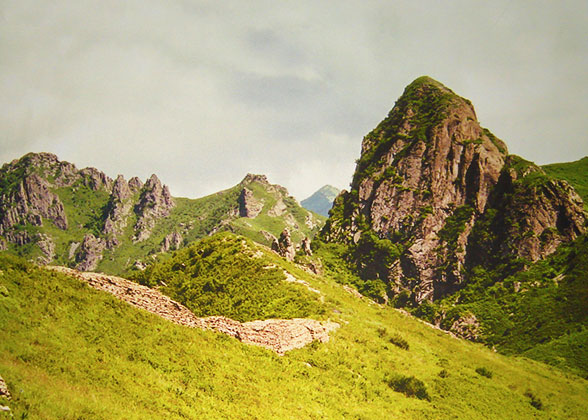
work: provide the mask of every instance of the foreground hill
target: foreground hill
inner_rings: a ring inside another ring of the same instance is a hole
[[[237,186],[199,199],[174,198],[156,176],[152,175],[145,183],[134,177],[127,181],[120,174],[114,181],[95,168],[77,169],[73,164],[59,160],[55,155],[44,153],[31,153],[0,168],[0,249],[6,249],[45,264],[54,263],[84,270],[96,270],[116,274],[143,267],[159,254],[180,248],[193,241],[220,230],[233,231],[269,245],[287,228],[294,246],[311,235],[322,226],[323,219],[302,208],[284,187],[270,184],[263,175],[247,175]]]
[[[0,372],[12,393],[12,400],[0,399],[0,404],[10,405],[15,418],[104,418],[153,419],[168,418],[230,419],[249,418],[324,418],[484,419],[493,418],[582,419],[588,411],[588,383],[584,380],[530,360],[502,356],[479,345],[449,336],[389,307],[379,306],[348,292],[331,280],[331,275],[316,277],[283,260],[280,265],[321,292],[330,311],[329,318],[341,325],[328,342],[293,350],[280,357],[271,351],[241,343],[223,334],[180,326],[133,307],[106,293],[91,289],[77,279],[36,267],[22,260],[0,253],[0,325],[3,335],[0,345]]]

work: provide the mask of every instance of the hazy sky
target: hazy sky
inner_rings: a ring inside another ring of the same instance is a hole
[[[584,1],[436,1],[338,1],[108,0],[85,1],[0,0],[0,161],[4,163],[31,151],[49,151],[80,167],[95,166],[114,178],[118,173],[145,178],[155,172],[176,196],[198,197],[237,184],[247,172],[267,174],[271,182],[284,185],[300,200],[327,183],[343,188],[349,185],[362,138],[386,116],[406,85],[420,75],[430,75],[473,102],[482,125],[507,142],[510,151],[538,163],[576,160],[588,154],[586,123],[588,106],[588,3]]]

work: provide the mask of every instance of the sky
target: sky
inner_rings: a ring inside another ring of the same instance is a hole
[[[29,152],[51,152],[81,168],[92,165],[109,175],[146,178],[155,172],[175,196],[200,197],[237,184],[248,173],[266,174],[271,182],[285,186],[300,201],[327,183],[343,189],[349,186],[363,137],[387,115],[406,85],[421,75],[429,75],[473,102],[480,123],[506,142],[511,152],[541,164],[576,160],[588,154],[587,121],[588,99],[588,4],[585,0],[447,1],[300,0],[296,1],[166,0],[0,0],[0,162],[6,163]]]

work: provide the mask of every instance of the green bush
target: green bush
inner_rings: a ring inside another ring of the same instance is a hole
[[[409,350],[409,345],[407,341],[399,335],[398,334],[394,334],[389,338],[389,342],[400,348],[405,350]]]
[[[487,378],[492,378],[493,375],[491,371],[484,367],[478,367],[480,368],[476,368],[476,373]]]
[[[543,406],[543,404],[541,400],[535,395],[530,391],[527,391],[524,395],[530,399],[530,405],[539,410],[542,410]]]
[[[420,380],[413,376],[398,376],[387,381],[388,386],[389,386],[397,392],[403,393],[405,396],[417,398],[423,400],[429,401],[431,400],[426,388],[425,384]]]

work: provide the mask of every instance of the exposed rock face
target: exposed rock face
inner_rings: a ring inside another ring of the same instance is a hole
[[[212,329],[232,336],[245,343],[261,346],[274,351],[281,355],[290,350],[303,347],[315,340],[325,342],[329,340],[329,332],[340,326],[334,322],[321,322],[310,319],[272,319],[242,323],[222,316],[217,316],[202,318],[197,317],[186,307],[155,290],[115,276],[108,276],[96,273],[83,273],[63,267],[48,267],[53,270],[62,272],[76,277],[87,282],[92,287],[110,293],[134,306],[141,308],[171,321],[182,325],[204,329]]]
[[[83,240],[78,249],[76,255],[76,263],[77,261],[76,269],[83,271],[90,271],[95,269],[103,256],[102,254],[105,248],[105,244],[103,240],[94,236],[95,235],[89,233],[85,235]]]
[[[441,84],[427,77],[421,77],[409,85],[388,116],[362,141],[362,150],[349,192],[343,191],[336,200],[331,215],[322,233],[323,239],[358,244],[366,231],[374,232],[380,239],[389,239],[403,247],[399,263],[390,264],[376,274],[385,280],[393,291],[409,290],[417,303],[442,296],[459,288],[464,280],[472,229],[489,207],[498,205],[497,201],[489,202],[494,191],[498,183],[508,184],[503,169],[508,154],[505,144],[479,125],[474,109],[469,101],[458,96]],[[558,235],[559,239],[547,240],[540,246],[537,241],[519,242],[520,248],[511,248],[517,255],[537,258],[553,252],[558,240],[567,240],[582,231],[583,213],[567,192],[556,199],[554,191],[523,211],[518,204],[517,217],[527,218],[530,230],[539,235],[547,229],[565,225],[570,234]],[[514,225],[500,241],[525,232]],[[557,182],[560,187],[550,189],[564,190],[563,184]]]
[[[67,229],[67,219],[63,204],[57,195],[51,192],[47,181],[36,174],[31,174],[23,179],[19,184],[17,189],[7,196],[2,196],[2,200],[0,204],[0,212],[1,216],[0,225],[0,235],[4,235],[12,242],[19,243],[18,239],[6,234],[15,225],[29,223],[34,226],[43,226],[43,218],[51,220],[57,227],[64,230]]]
[[[549,178],[542,169],[532,163],[513,155],[508,158],[497,185],[490,198],[487,210],[474,229],[468,249],[470,265],[486,265],[503,263],[514,254],[530,263],[541,259],[554,252],[561,243],[573,240],[586,231],[586,214],[583,207],[583,201],[575,191],[567,182]]]
[[[238,201],[239,203],[239,217],[254,218],[258,216],[263,208],[263,201],[256,200],[254,195],[252,191],[247,187],[243,187]]]
[[[140,191],[143,187],[143,182],[137,177],[133,177],[129,180],[128,185],[132,193],[135,194]]]
[[[138,218],[135,228],[136,233],[134,240],[138,242],[143,240],[149,237],[157,219],[168,216],[171,210],[175,206],[167,186],[163,186],[154,173],[145,184],[138,203],[135,208]]]
[[[55,245],[51,237],[45,234],[39,233],[37,236],[37,240],[36,244],[41,251],[43,255],[37,258],[37,263],[44,265],[51,263],[55,257]]]
[[[480,325],[475,315],[471,313],[460,317],[453,322],[449,330],[451,332],[457,336],[471,341],[478,341],[481,334],[480,329]]]
[[[182,246],[183,242],[183,238],[181,234],[177,232],[174,232],[167,235],[164,239],[161,246],[161,252],[167,252],[171,250],[177,250]]]
[[[311,243],[310,239],[307,237],[305,237],[301,242],[300,247],[303,253],[306,255],[312,256]]]
[[[104,224],[103,232],[107,238],[107,248],[113,248],[119,244],[118,236],[122,234],[127,224],[127,220],[132,208],[132,202],[131,200],[132,194],[128,184],[122,175],[119,175],[113,185],[112,192],[108,206],[108,210]]]
[[[280,236],[278,240],[273,242],[271,248],[281,256],[291,261],[293,261],[296,254],[296,250],[294,245],[291,239],[290,233],[288,229],[284,229]]]
[[[112,187],[112,180],[102,172],[96,169],[97,168],[85,168],[79,171],[79,174],[82,175],[85,185],[95,191],[102,189],[108,191],[110,191]]]
[[[11,399],[11,395],[9,391],[8,387],[6,383],[2,377],[0,377],[0,397],[2,397],[6,398],[10,400]]]

